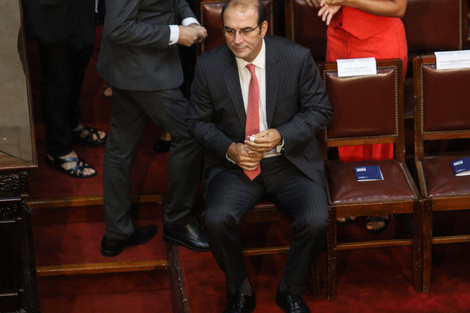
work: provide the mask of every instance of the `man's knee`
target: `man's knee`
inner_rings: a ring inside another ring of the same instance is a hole
[[[310,236],[317,236],[326,234],[329,222],[328,214],[306,214],[296,220],[293,224],[293,228],[295,232],[300,232]]]
[[[212,234],[216,234],[224,232],[226,229],[238,227],[239,220],[231,210],[226,210],[208,209],[203,214],[203,218],[204,218],[207,231]]]

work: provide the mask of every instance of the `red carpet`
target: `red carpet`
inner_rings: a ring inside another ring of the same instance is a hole
[[[470,312],[470,256],[468,252],[470,244],[435,247],[432,284],[430,294],[414,293],[412,281],[410,247],[379,249],[343,251],[338,252],[336,300],[332,301],[326,300],[326,255],[321,255],[322,295],[321,300],[314,300],[310,283],[304,297],[312,312],[434,312]],[[196,253],[184,248],[179,248],[188,292],[188,296],[191,312],[222,312],[225,306],[225,287],[224,276],[210,253]],[[286,257],[282,255],[268,256],[246,257],[249,270],[249,277],[257,297],[257,306],[255,312],[282,313],[273,300],[277,285],[281,279]],[[272,226],[267,229],[272,234],[282,233],[282,226],[278,233]],[[268,234],[267,241],[272,243],[276,240],[270,239]]]
[[[142,216],[136,221],[135,225],[141,225],[156,224],[158,229],[157,236],[144,245],[127,248],[124,252],[113,258],[108,258],[101,256],[100,251],[101,240],[105,230],[102,207],[92,207],[48,210],[50,211],[39,214],[33,214],[33,233],[36,256],[36,266],[43,266],[69,264],[112,262],[150,260],[162,260],[167,258],[166,246],[162,240],[162,228],[160,208],[152,204],[141,205]],[[45,221],[46,215],[49,216],[49,222]]]
[[[154,271],[152,272],[140,272],[93,275],[92,279],[88,276],[63,277],[56,277],[40,278],[39,287],[42,313],[122,313],[171,312],[172,294],[169,288],[169,278],[166,271]]]
[[[104,263],[114,264],[120,262],[166,260],[167,256],[166,247],[161,238],[161,232],[162,228],[160,207],[153,204],[142,204],[134,208],[136,225],[156,224],[158,228],[157,236],[144,245],[126,248],[121,254],[112,258],[106,258],[100,255],[100,242],[105,229],[104,225],[102,208],[98,206],[34,210],[33,215],[33,232],[36,264],[39,269],[50,266],[65,267],[72,264],[97,265]],[[171,312],[173,307],[172,291],[168,271],[164,270],[154,270],[150,271],[124,272],[98,274],[86,274],[53,276],[49,277],[40,275],[38,278],[41,312],[47,313],[64,312],[107,312],[112,313]],[[124,266],[129,263],[120,263]]]

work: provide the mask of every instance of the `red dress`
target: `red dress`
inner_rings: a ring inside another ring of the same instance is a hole
[[[377,59],[389,59],[398,58],[402,59],[405,75],[408,58],[408,53],[405,30],[402,22],[399,18],[385,17],[379,16],[349,7],[343,6],[341,10],[335,15],[327,30],[327,47],[326,62],[334,62],[338,59],[373,57]],[[375,145],[352,146],[338,147],[339,157],[342,162],[347,162],[363,160],[374,160],[389,159],[393,158],[393,144],[373,144]]]

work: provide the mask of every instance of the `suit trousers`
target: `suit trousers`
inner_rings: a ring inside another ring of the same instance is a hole
[[[170,133],[172,137],[172,143],[169,156],[169,184],[168,197],[164,214],[164,224],[170,228],[177,228],[185,225],[194,218],[192,214],[193,206],[198,193],[198,186],[202,164],[202,149],[189,135],[184,121],[187,105],[187,101],[183,96],[180,89],[175,89],[159,91],[136,91],[124,90],[113,87],[110,128],[105,151],[103,176],[104,186],[104,206],[106,230],[105,234],[108,238],[125,239],[134,233],[134,228],[131,217],[131,171],[137,155],[139,146],[148,118]]]
[[[226,276],[227,292],[250,294],[252,289],[247,282],[247,271],[238,229],[239,222],[246,213],[262,200],[268,198],[284,213],[289,217],[293,231],[293,236],[282,280],[279,287],[282,292],[288,290],[294,295],[299,295],[304,292],[311,263],[317,257],[324,247],[326,242],[326,232],[329,219],[326,193],[324,189],[306,176],[282,155],[261,160],[261,174],[252,181],[245,175],[241,168],[234,165],[230,168],[219,173],[209,182],[206,198],[206,206],[203,214],[206,224],[210,247],[216,261]]]
[[[78,103],[86,68],[88,66],[93,50],[93,43],[82,48],[77,48],[68,41],[49,43],[38,40],[38,45],[43,75],[42,79],[41,94],[45,122],[46,138],[46,149],[47,153],[55,157],[66,155],[72,151],[72,130],[78,126],[81,111]]]

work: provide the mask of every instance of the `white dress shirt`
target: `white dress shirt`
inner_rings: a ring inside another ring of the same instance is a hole
[[[263,38],[261,50],[253,61],[249,63],[242,59],[236,58],[243,101],[246,113],[247,110],[248,102],[249,84],[252,76],[250,70],[245,66],[248,64],[255,64],[255,74],[258,80],[259,92],[259,132],[261,132],[268,129],[266,109],[266,72],[265,68],[266,62],[266,53],[265,42]],[[274,149],[264,154],[264,158],[276,156],[281,154],[280,152],[285,142],[282,139],[282,143],[278,149]]]

